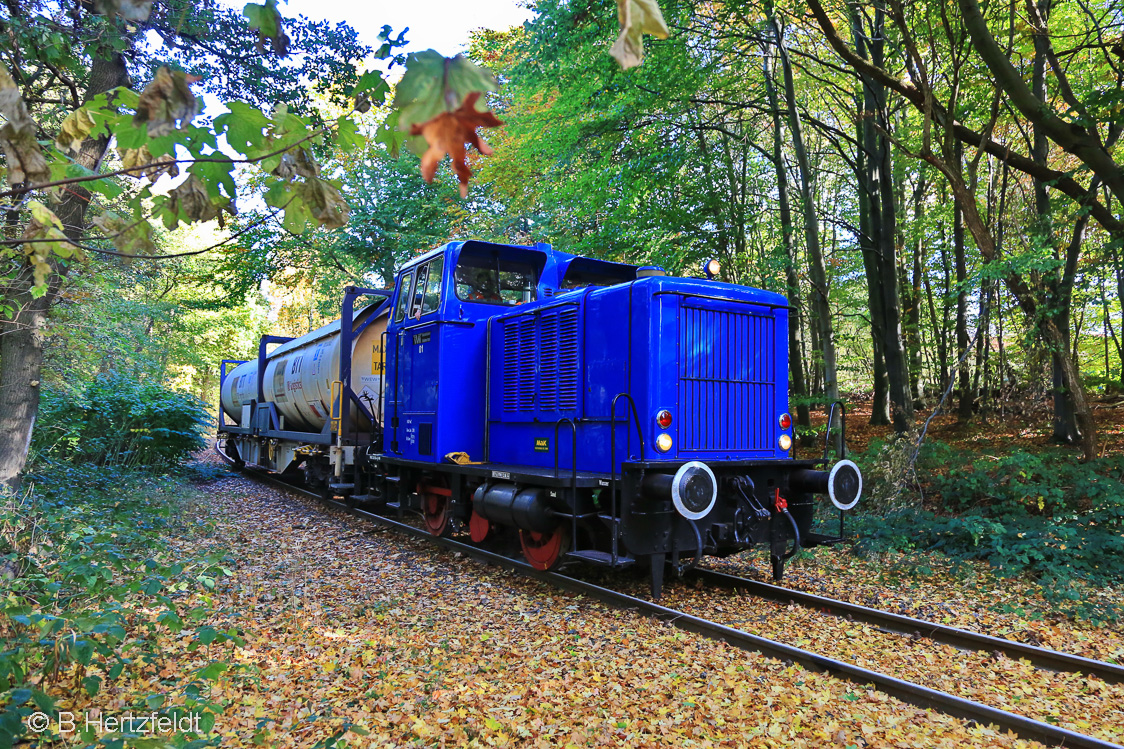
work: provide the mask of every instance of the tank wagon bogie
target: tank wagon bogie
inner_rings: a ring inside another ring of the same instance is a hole
[[[466,533],[478,544],[517,544],[533,567],[547,569],[571,561],[622,567],[643,563],[652,569],[653,592],[658,595],[666,565],[681,571],[705,554],[723,556],[759,545],[769,546],[776,578],[795,548],[840,540],[843,511],[854,506],[861,492],[861,473],[849,460],[792,459],[793,433],[788,409],[787,302],[775,293],[707,280],[669,277],[660,270],[573,256],[541,244],[527,247],[476,242],[453,242],[412,261],[399,271],[393,290],[345,289],[340,321],[295,340],[263,337],[257,359],[222,372],[220,433],[231,456],[281,472],[303,471],[306,480],[329,494],[421,515],[431,534]],[[840,534],[828,536],[812,532],[818,495],[840,508]],[[378,300],[355,311],[360,296]],[[267,354],[270,341],[283,344]]]

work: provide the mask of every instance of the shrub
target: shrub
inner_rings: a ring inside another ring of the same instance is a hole
[[[0,494],[0,573],[5,594],[0,603],[0,747],[62,742],[55,733],[29,734],[25,724],[32,711],[54,713],[58,696],[95,698],[108,684],[131,685],[134,699],[125,709],[174,716],[188,712],[199,715],[200,734],[209,734],[223,705],[210,699],[209,685],[232,667],[222,650],[208,651],[213,660],[189,682],[155,684],[156,694],[147,694],[145,670],[160,659],[160,641],[170,636],[191,638],[191,648],[242,642],[234,628],[222,632],[204,623],[214,614],[211,598],[190,595],[195,591],[209,593],[229,572],[230,559],[223,550],[192,543],[187,551],[171,552],[165,540],[170,534],[193,539],[209,533],[179,486],[153,479],[152,475],[113,467],[96,470],[89,465],[54,475],[18,498]],[[86,745],[155,746],[151,738],[102,739],[81,730],[79,736]],[[216,746],[219,739],[180,733],[159,746]],[[84,485],[79,492],[67,481],[105,475],[118,482],[102,491]]]
[[[1124,613],[1119,606],[1106,608],[1091,602],[1089,587],[1124,585],[1124,456],[1115,455],[1080,464],[1063,450],[1032,454],[1018,451],[1004,457],[991,457],[935,443],[917,459],[917,473],[930,510],[922,509],[918,501],[911,506],[872,504],[857,521],[856,532],[858,550],[935,551],[960,560],[984,560],[1003,575],[1027,574],[1041,584],[1047,599],[1063,605],[1063,610],[1099,619],[1118,618]],[[873,476],[888,474],[881,482],[892,484],[891,462],[876,462],[888,448],[874,445],[865,455],[864,472],[874,463]]]
[[[173,468],[204,445],[202,432],[210,423],[203,402],[189,393],[172,389],[163,384],[114,374],[100,375],[75,394],[45,386],[41,399],[39,419],[33,440],[33,447],[38,457],[51,461],[89,462],[98,465],[162,468]]]

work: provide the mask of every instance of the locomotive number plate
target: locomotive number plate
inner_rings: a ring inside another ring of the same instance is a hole
[[[511,479],[510,473],[502,471],[491,471],[492,478],[507,480]]]

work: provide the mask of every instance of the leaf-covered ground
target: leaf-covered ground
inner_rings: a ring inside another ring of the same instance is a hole
[[[160,662],[110,684],[92,701],[75,693],[58,694],[61,709],[121,711],[146,694],[165,694],[174,702],[186,676],[216,658],[237,664],[216,682],[210,697],[226,704],[215,725],[224,745],[311,746],[356,726],[342,737],[352,745],[485,746],[746,746],[1021,746],[1027,743],[893,700],[882,693],[693,636],[629,612],[616,611],[378,529],[371,524],[234,476],[207,486],[209,511],[220,520],[212,543],[230,548],[237,561],[234,575],[213,592],[213,627],[236,627],[246,642],[188,651],[189,637],[167,636],[162,642]]]
[[[1097,659],[1124,664],[1124,630],[1118,626],[1099,626],[1086,621],[1074,621],[1053,613],[1055,607],[1041,595],[1041,588],[1026,579],[997,576],[984,562],[951,562],[937,554],[882,553],[865,558],[856,557],[843,548],[821,548],[787,566],[783,586],[935,622]],[[772,583],[768,560],[764,553],[750,553],[723,560],[707,560],[707,566],[733,574]],[[1119,588],[1088,592],[1109,598],[1124,594]]]
[[[921,632],[911,636],[882,631],[877,627],[821,613],[795,604],[787,605],[707,587],[672,586],[662,602],[671,607],[923,685],[1118,743],[1124,742],[1124,686],[1079,674],[1059,674],[989,651],[964,651],[926,639]],[[1119,663],[1124,661],[1124,642],[1119,631],[1056,620],[1030,620],[1020,615],[996,613],[991,607],[1022,598],[1018,585],[1002,585],[993,579],[968,587],[963,577],[935,573],[919,580],[900,577],[892,584],[868,564],[851,563],[817,568],[803,564],[792,586],[886,610]],[[746,575],[746,562],[723,565],[733,572]],[[830,571],[833,584],[827,585],[819,575]],[[831,562],[845,561],[839,553]]]

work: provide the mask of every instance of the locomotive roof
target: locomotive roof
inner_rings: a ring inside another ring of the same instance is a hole
[[[448,249],[460,250],[469,245],[490,246],[500,250],[531,251],[536,251],[548,256],[553,255],[570,255],[552,249],[551,245],[544,243],[538,243],[531,245],[516,245],[490,242],[479,240],[467,240],[465,241],[450,242],[428,251],[404,264],[399,270],[404,271],[421,264],[432,258],[442,254]]]

